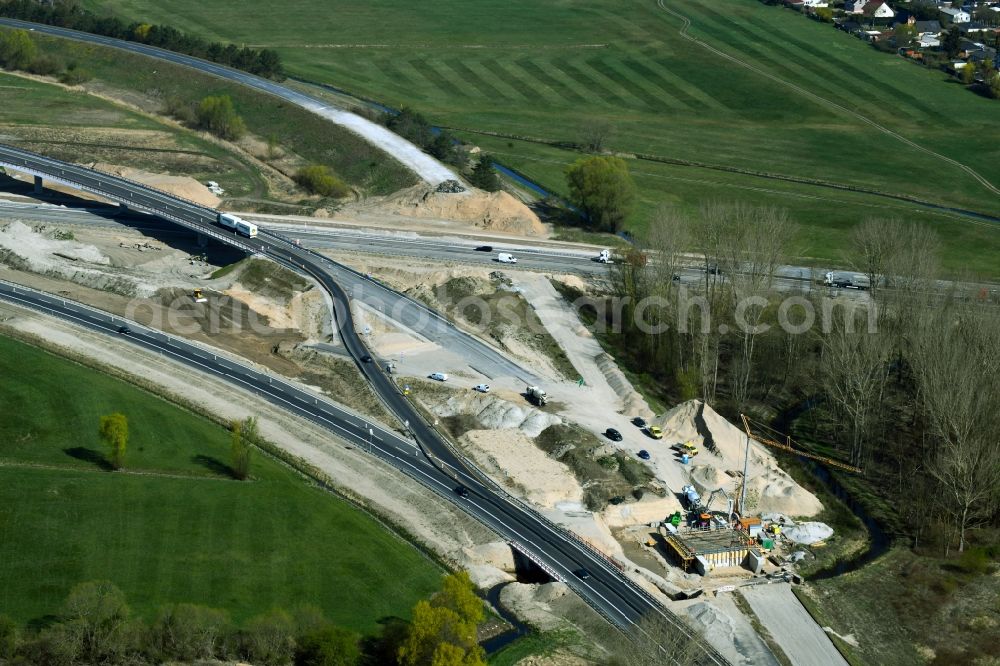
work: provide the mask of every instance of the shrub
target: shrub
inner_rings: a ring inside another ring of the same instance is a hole
[[[37,47],[26,30],[14,30],[0,35],[0,65],[10,69],[26,69],[36,57]]]
[[[627,216],[631,211],[635,198],[635,186],[629,173],[627,164],[621,158],[599,156],[580,159],[566,169],[566,176],[573,203],[578,206],[592,226],[599,230],[616,232],[621,229]]]
[[[179,96],[174,95],[167,98],[164,103],[163,113],[176,119],[185,124],[193,126],[197,125],[197,115],[191,103]]]
[[[237,140],[245,133],[245,125],[242,119],[236,112],[231,99],[227,94],[219,96],[211,96],[203,98],[199,104],[196,112],[197,122],[199,126],[226,140]]]
[[[77,66],[75,63],[71,63],[63,74],[59,77],[61,82],[67,85],[79,85],[92,79],[94,74],[85,68]]]
[[[294,179],[298,184],[311,193],[331,197],[341,198],[347,196],[350,192],[349,187],[332,173],[328,167],[320,165],[314,165],[301,168],[296,174]]]
[[[41,76],[54,76],[63,70],[63,64],[55,57],[48,55],[41,55],[33,59],[27,68],[28,72]]]

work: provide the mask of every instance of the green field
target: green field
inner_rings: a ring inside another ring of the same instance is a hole
[[[196,132],[179,128],[84,92],[0,72],[0,133],[6,137],[3,141],[65,160],[87,163],[96,161],[189,177],[199,180],[214,179],[226,189],[228,196],[237,197],[258,194],[264,184],[254,168],[220,146],[200,138]]]
[[[260,453],[254,458],[251,482],[232,481],[227,473],[228,433],[220,427],[132,386],[8,338],[0,337],[0,544],[0,611],[20,621],[36,620],[56,611],[72,586],[81,580],[110,579],[124,591],[133,609],[148,619],[161,603],[190,602],[228,610],[237,621],[276,607],[290,609],[302,604],[318,605],[334,623],[363,632],[374,631],[378,618],[407,615],[414,602],[438,589],[441,571],[416,550],[356,508],[306,482],[292,470]],[[131,435],[125,473],[105,471],[97,432],[98,416],[117,410],[128,415]]]
[[[396,106],[413,105],[438,124],[557,141],[580,141],[586,124],[602,119],[614,126],[609,148],[852,185],[995,214],[1000,213],[1000,197],[956,166],[894,138],[847,112],[854,111],[926,149],[966,163],[1000,187],[1000,104],[962,89],[945,75],[873,50],[862,41],[789,11],[750,0],[666,0],[666,6],[692,20],[691,34],[758,70],[748,69],[680,36],[682,21],[648,0],[623,4],[610,0],[539,2],[524,0],[416,3],[392,0],[327,4],[312,0],[284,2],[279,12],[262,0],[220,0],[207,5],[190,0],[85,0],[84,5],[130,18],[163,22],[215,39],[278,49],[291,73]],[[724,179],[733,188],[698,182],[721,180],[700,170],[675,168],[671,179],[639,178],[645,205],[629,223],[639,229],[658,200],[696,207],[707,195],[758,200],[760,187],[784,192],[763,197],[797,211],[807,239],[805,255],[840,254],[844,244],[829,238],[871,213],[879,198],[831,211],[822,204],[803,206],[796,199],[817,194],[816,188],[795,188],[762,178],[733,175]],[[961,267],[978,252],[1000,249],[1000,232],[969,229],[952,238],[954,225],[941,229]],[[561,181],[560,166],[571,158],[567,153],[542,181]],[[938,218],[923,213],[909,217],[936,222]]]

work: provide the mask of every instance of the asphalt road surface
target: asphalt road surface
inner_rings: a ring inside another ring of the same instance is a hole
[[[515,548],[559,580],[563,580],[602,615],[621,628],[630,628],[648,613],[658,613],[685,635],[691,635],[676,617],[625,576],[613,563],[570,533],[547,520],[487,480],[455,453],[439,434],[423,420],[379,364],[360,362],[369,352],[354,327],[347,293],[328,269],[334,263],[278,235],[263,232],[253,239],[230,233],[215,224],[216,212],[130,181],[6,146],[0,146],[0,164],[55,180],[150,213],[252,254],[261,254],[315,279],[329,296],[344,345],[377,394],[408,431],[426,457],[423,463],[392,455],[388,460],[405,472],[414,476],[508,539]],[[134,334],[120,336],[129,343],[151,346],[180,360],[184,358],[217,375],[260,392],[262,396],[331,428],[340,436],[356,436],[357,422],[343,421],[315,396],[311,406],[304,392],[277,393],[275,379],[216,356],[209,360],[203,348],[129,322]],[[0,291],[5,299],[47,309],[51,313],[115,335],[121,324],[109,315],[54,297],[33,293],[15,293],[9,285]],[[726,664],[724,657],[707,647],[703,663]],[[470,490],[468,499],[449,495],[460,482]],[[585,581],[573,573],[582,568],[591,574]],[[389,433],[381,432],[380,442],[391,442]]]
[[[146,45],[58,27],[6,18],[0,18],[0,25],[8,26],[119,49],[170,62],[235,82],[278,97],[318,115],[355,133],[395,158],[423,180],[433,185],[449,180],[459,180],[455,172],[420,150],[417,146],[377,124],[353,113],[333,106],[319,99],[281,85],[277,82],[208,61]]]

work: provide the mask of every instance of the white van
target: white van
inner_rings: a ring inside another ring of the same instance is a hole
[[[516,264],[517,260],[514,256],[508,253],[498,253],[497,257],[497,261],[501,263]]]
[[[445,373],[439,372],[435,372],[431,374],[428,377],[434,380],[443,382],[448,380],[448,375]]]

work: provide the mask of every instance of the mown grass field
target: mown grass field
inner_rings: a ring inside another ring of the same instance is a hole
[[[440,573],[434,564],[363,512],[307,483],[293,471],[260,453],[254,457],[251,482],[236,482],[227,475],[228,433],[222,428],[132,386],[8,338],[0,337],[0,544],[0,611],[26,623],[57,611],[70,588],[79,581],[109,578],[124,591],[133,609],[148,618],[161,603],[191,602],[228,610],[237,621],[276,607],[290,609],[301,604],[317,604],[335,623],[364,632],[375,630],[377,619],[392,615],[406,617],[413,604],[438,588]],[[124,473],[103,470],[97,431],[99,416],[117,410],[128,415],[131,436]]]
[[[416,3],[393,0],[328,4],[308,0],[283,3],[279,10],[263,0],[222,0],[206,5],[189,0],[85,0],[87,7],[135,18],[164,22],[217,39],[277,48],[293,73],[398,106],[409,103],[442,124],[571,141],[581,138],[581,127],[595,119],[609,120],[616,128],[611,147],[841,182],[900,192],[997,213],[999,198],[956,168],[886,135],[823,100],[854,110],[923,146],[968,163],[996,184],[1000,184],[1000,104],[960,89],[944,75],[877,52],[856,39],[781,8],[765,6],[753,0],[668,0],[665,5],[692,20],[691,34],[761,70],[755,73],[680,37],[681,20],[661,10],[653,0],[623,4],[607,0],[537,3],[530,0]],[[806,88],[803,93],[766,75]]]

